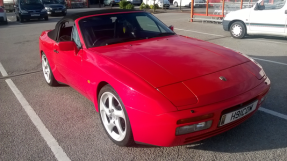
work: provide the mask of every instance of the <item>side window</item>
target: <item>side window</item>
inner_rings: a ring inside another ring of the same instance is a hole
[[[277,10],[283,8],[286,2],[286,0],[262,0],[258,5],[258,9],[261,10]]]
[[[75,25],[74,24],[72,31],[72,36],[71,34],[72,40],[73,41],[74,41],[78,47],[81,47],[81,44],[77,29]]]
[[[166,31],[159,26],[157,26],[157,24],[151,19],[146,16],[136,16],[136,18],[141,28],[146,31],[159,32],[164,32]]]

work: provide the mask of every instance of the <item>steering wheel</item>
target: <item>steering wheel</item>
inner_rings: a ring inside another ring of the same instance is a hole
[[[106,36],[102,36],[104,37],[101,37],[95,40],[92,45],[93,47],[99,40],[109,38],[111,37]]]

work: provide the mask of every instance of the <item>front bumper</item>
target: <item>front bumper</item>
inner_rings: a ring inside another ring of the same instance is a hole
[[[65,9],[61,10],[48,10],[47,13],[49,15],[53,15],[62,14],[66,14],[67,12],[67,10]]]
[[[33,19],[44,18],[48,16],[46,12],[42,12],[40,13],[33,13],[35,14],[27,13],[21,13],[20,16],[25,19]]]
[[[222,23],[223,27],[223,28],[225,31],[229,31],[229,25],[231,21],[225,20],[223,19]]]
[[[265,75],[265,77],[260,84],[251,90],[245,93],[224,101],[209,105],[197,108],[193,108],[194,113],[191,113],[191,109],[167,113],[161,114],[156,116],[136,110],[136,109],[127,107],[134,137],[134,139],[137,143],[141,143],[159,146],[166,146],[164,147],[177,146],[187,144],[208,138],[226,131],[240,124],[246,120],[250,117],[257,111],[261,104],[258,103],[255,111],[235,121],[220,127],[218,126],[222,115],[226,109],[234,108],[243,103],[247,103],[255,100],[259,100],[267,94],[270,88],[270,81]],[[208,129],[187,134],[175,136],[175,132],[177,127],[194,124],[206,121],[212,120],[212,126]],[[207,114],[212,113],[215,115],[211,118],[195,122],[178,125],[177,126],[176,122],[181,119],[195,117]]]

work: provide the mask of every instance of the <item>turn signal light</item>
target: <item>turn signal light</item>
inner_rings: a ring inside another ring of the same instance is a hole
[[[177,123],[178,124],[183,124],[192,122],[196,122],[202,120],[208,119],[213,117],[215,115],[212,113],[208,114],[207,114],[195,117],[183,119],[178,120]]]
[[[199,123],[191,125],[190,125],[179,127],[176,128],[176,135],[181,135],[194,132],[204,130],[210,128],[212,124],[212,120],[210,120],[208,121]]]

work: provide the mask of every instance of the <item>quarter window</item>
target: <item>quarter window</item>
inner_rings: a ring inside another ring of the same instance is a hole
[[[74,24],[72,31],[72,35],[71,38],[72,36],[72,41],[74,41],[78,47],[81,47],[81,44],[77,29],[75,25]]]

